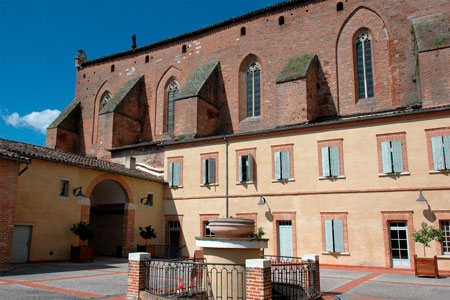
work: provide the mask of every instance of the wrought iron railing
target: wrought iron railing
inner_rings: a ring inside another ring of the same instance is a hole
[[[318,280],[319,280],[319,269],[315,262],[308,261],[304,262],[299,257],[273,256],[267,255],[263,257],[271,260],[272,264],[271,270],[272,288],[272,299],[289,299],[293,300],[306,299],[314,299],[320,295]]]
[[[228,300],[245,300],[245,266],[234,264],[212,264],[187,260],[155,260],[153,259],[146,262],[146,291],[151,294],[171,298],[207,299]]]

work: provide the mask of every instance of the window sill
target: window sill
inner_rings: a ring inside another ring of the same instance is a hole
[[[293,182],[296,180],[293,178],[289,178],[291,179],[274,179],[273,178],[272,183],[279,183],[277,182],[282,183]]]
[[[255,184],[255,182],[253,181],[243,181],[241,182],[236,182],[236,185],[244,185]]]
[[[441,255],[437,256],[437,259],[444,260],[450,260],[450,254],[443,254],[445,255]]]
[[[450,170],[429,170],[429,174],[450,174]]]
[[[405,176],[409,176],[410,174],[410,172],[402,172],[400,173],[379,173],[378,176],[381,177],[394,177]]]
[[[343,256],[350,256],[350,253],[348,252],[330,252],[324,251],[320,254],[324,255],[328,255]]]
[[[338,176],[326,176],[328,177],[321,176],[320,175],[319,180],[327,180],[334,181],[340,179],[346,179],[346,176],[345,175],[342,175]]]
[[[205,184],[200,184],[201,187],[208,187],[215,186],[219,186],[219,184],[218,183],[214,183],[210,184],[209,183]]]
[[[58,196],[57,199],[61,199],[68,200],[71,198],[68,196]]]

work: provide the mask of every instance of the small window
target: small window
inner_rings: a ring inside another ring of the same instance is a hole
[[[215,184],[216,182],[216,159],[214,158],[207,158],[209,159],[204,159],[202,160],[203,164],[203,178],[202,183],[205,184]]]
[[[342,11],[344,8],[343,2],[338,2],[336,8],[337,11]]]
[[[186,53],[187,49],[187,47],[188,46],[184,45],[182,47],[182,53]]]
[[[279,25],[281,25],[285,24],[285,20],[284,16],[280,16],[278,20],[279,21]]]
[[[382,165],[383,169],[383,173],[387,174],[394,173],[402,173],[404,170],[403,162],[402,143],[400,140],[393,140],[391,141],[385,141],[381,143]]]
[[[204,236],[207,237],[215,237],[215,233],[211,232],[210,229],[209,225],[209,221],[205,221],[204,224]]]
[[[245,36],[246,34],[246,27],[241,27],[240,33],[241,31],[241,36]]]
[[[431,141],[433,160],[433,169],[439,171],[450,170],[450,135],[445,135],[443,136],[437,136],[431,137]]]
[[[169,165],[169,186],[172,187],[176,187],[181,185],[181,163],[179,162],[171,162]]]
[[[68,197],[69,185],[69,181],[67,180],[61,180],[60,185],[60,191],[59,196],[62,197]]]
[[[239,173],[239,182],[249,182],[253,181],[253,156],[250,154],[246,155],[240,155],[238,159],[239,159],[238,163]]]
[[[260,81],[261,73],[261,67],[259,63],[255,61],[252,61],[247,69],[247,117],[261,116],[261,85]]]
[[[146,206],[153,207],[153,194],[151,194],[149,193],[146,198],[143,198],[141,202],[142,203]]]
[[[442,253],[445,255],[450,255],[450,220],[443,220],[441,221],[440,222],[440,228],[443,232],[442,249]]]
[[[113,65],[115,64],[111,65],[111,72],[114,72],[115,70],[115,65]]]
[[[109,101],[112,97],[112,95],[108,92],[104,93],[104,94],[101,100],[101,108],[103,108]]]
[[[148,63],[149,61],[149,56],[147,56],[149,55],[145,56],[145,63]]]
[[[325,247],[327,252],[334,253],[340,253],[345,252],[344,241],[344,231],[343,220],[325,220]]]
[[[339,148],[338,146],[335,146],[331,147],[322,147],[321,149],[322,161],[322,176],[325,177],[337,177],[341,175],[340,172],[340,161]]]
[[[274,153],[275,173],[275,179],[278,180],[287,180],[291,178],[290,163],[290,152],[288,151],[279,151]]]
[[[178,221],[170,221],[168,222],[169,228],[169,230],[172,231],[180,231],[180,222]]]

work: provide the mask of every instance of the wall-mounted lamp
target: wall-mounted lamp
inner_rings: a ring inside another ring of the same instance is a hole
[[[427,200],[423,195],[422,190],[419,191],[419,196],[416,201],[421,202],[427,202]]]
[[[140,202],[141,204],[144,203],[144,205],[149,206],[153,206],[153,194],[148,194],[147,196],[140,199]]]
[[[80,186],[74,189],[73,190],[73,195],[75,195],[77,197],[85,197],[85,196],[82,191],[82,187]]]
[[[267,204],[266,199],[262,196],[260,196],[259,201],[257,204],[258,205],[263,205]]]

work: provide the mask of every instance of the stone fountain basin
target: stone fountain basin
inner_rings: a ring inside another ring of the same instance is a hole
[[[246,237],[250,234],[254,232],[254,220],[235,218],[210,218],[209,221],[209,225],[210,231],[214,233],[218,237]]]

